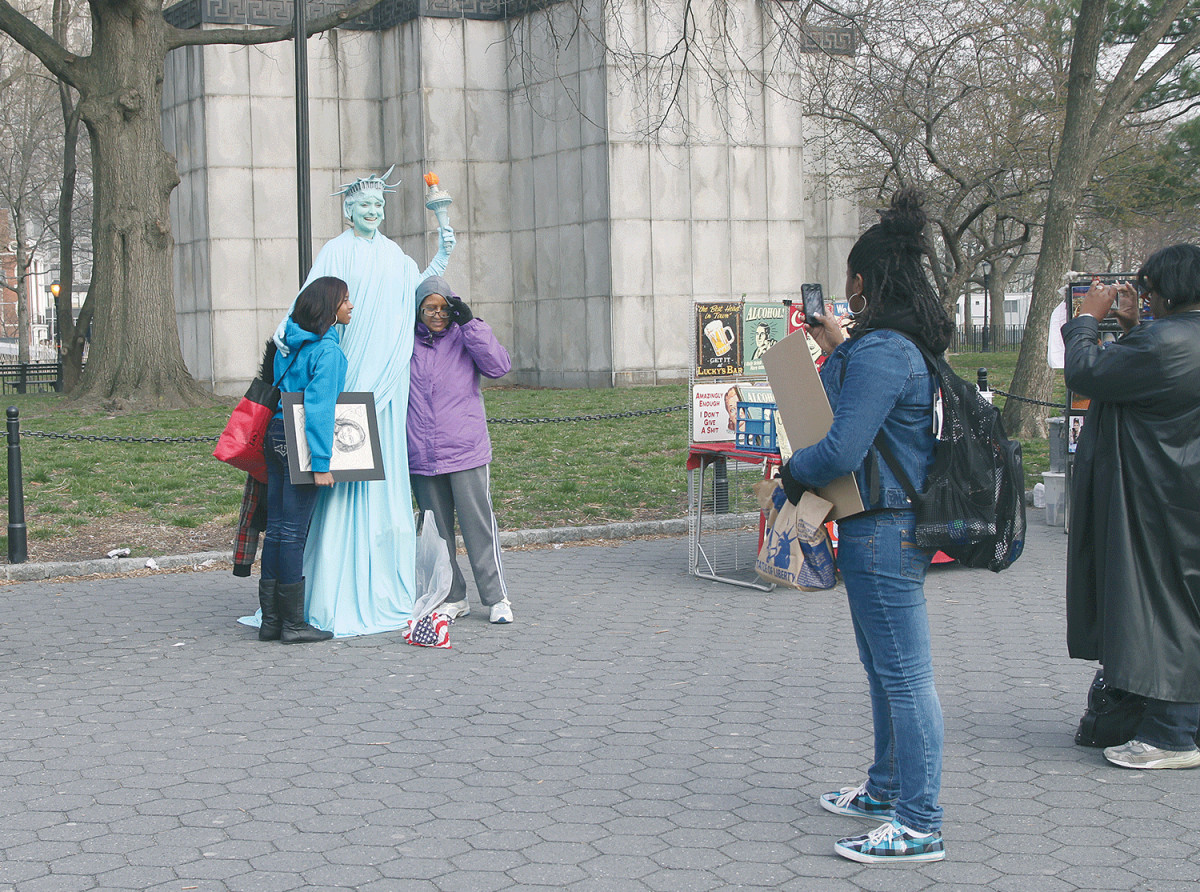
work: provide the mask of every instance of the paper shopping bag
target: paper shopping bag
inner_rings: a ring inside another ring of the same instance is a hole
[[[828,590],[836,584],[836,571],[832,549],[824,522],[833,507],[832,503],[811,492],[805,492],[798,505],[775,496],[767,520],[762,545],[754,567],[757,575],[767,581],[805,591]]]

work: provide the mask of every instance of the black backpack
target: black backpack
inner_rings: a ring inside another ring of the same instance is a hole
[[[941,357],[934,356],[923,344],[911,339],[940,383],[942,418],[933,464],[927,477],[925,491],[919,494],[890,449],[878,435],[874,445],[900,481],[916,512],[915,542],[922,547],[940,550],[966,566],[1001,571],[1013,563],[1023,551],[1026,526],[1024,480],[1021,445],[1006,436],[999,410],[981,396],[977,388],[960,378]]]

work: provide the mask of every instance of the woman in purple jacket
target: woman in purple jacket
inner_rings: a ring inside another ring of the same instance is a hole
[[[469,614],[465,580],[456,560],[455,516],[456,512],[482,605],[489,608],[491,623],[511,623],[513,616],[503,575],[497,524],[492,508],[489,483],[489,465],[492,455],[480,386],[480,375],[499,379],[511,369],[510,356],[484,321],[477,319],[441,276],[430,276],[416,290],[417,316],[407,420],[409,467],[412,490],[421,511],[433,511],[440,535],[447,542],[453,573],[451,591],[440,612],[455,618]]]

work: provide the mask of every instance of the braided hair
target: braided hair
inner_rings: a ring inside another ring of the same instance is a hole
[[[911,333],[920,338],[934,354],[942,353],[951,342],[955,324],[946,311],[923,265],[923,259],[930,251],[925,235],[928,219],[923,209],[924,198],[921,192],[910,186],[895,192],[889,208],[880,212],[881,220],[863,233],[849,252],[848,265],[850,275],[862,275],[866,308],[854,319],[852,337],[856,337],[875,327],[890,327],[887,320],[906,316],[917,329]]]

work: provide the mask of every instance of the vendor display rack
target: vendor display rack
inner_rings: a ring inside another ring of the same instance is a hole
[[[758,314],[752,321],[743,317],[748,305],[744,300],[696,302],[691,319],[691,340],[695,353],[689,378],[689,448],[688,473],[689,524],[689,572],[696,577],[767,591],[775,587],[760,580],[752,570],[761,543],[762,515],[752,488],[755,482],[774,475],[779,462],[774,405],[756,397],[768,388],[764,369],[753,357],[754,346],[745,342],[746,337],[772,342],[787,334],[788,304],[750,304]],[[731,390],[743,386],[755,386],[756,399],[734,401]],[[728,429],[718,431],[711,423],[714,413]],[[767,332],[762,317],[779,326]]]

